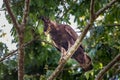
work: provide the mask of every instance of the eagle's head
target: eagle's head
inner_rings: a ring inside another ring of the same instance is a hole
[[[48,34],[51,30],[51,22],[50,21],[47,17],[41,16],[38,18],[41,19],[44,23],[44,30],[45,34]]]

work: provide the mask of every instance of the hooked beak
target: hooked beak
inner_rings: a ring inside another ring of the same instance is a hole
[[[48,22],[49,20],[50,19],[44,16],[41,16],[37,18],[40,19],[45,22]]]
[[[46,30],[45,35],[48,35],[50,33],[47,31]]]
[[[49,34],[51,30],[50,25],[47,30],[47,31],[44,32],[46,36],[47,35]]]

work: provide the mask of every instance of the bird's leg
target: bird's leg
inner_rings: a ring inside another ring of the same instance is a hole
[[[60,51],[61,49],[61,57],[59,61],[59,64],[66,59],[63,58],[67,55],[67,52],[65,48],[61,47]],[[70,41],[68,41],[68,47],[69,49],[72,45],[71,46]]]
[[[64,62],[64,58],[66,55],[66,50],[63,48],[61,48],[61,57],[59,61],[59,65],[63,60]]]

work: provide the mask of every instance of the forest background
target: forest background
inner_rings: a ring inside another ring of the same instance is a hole
[[[10,33],[5,32],[3,28],[8,28],[9,26],[5,24],[3,24],[5,22],[1,20],[0,24],[2,24],[0,29],[0,36],[1,40],[4,40],[4,37],[8,34],[9,34],[13,37],[12,40],[12,44],[16,44],[17,49],[13,48],[14,50],[9,49],[7,45],[8,44],[1,41],[0,44],[0,80],[24,80],[38,80],[45,80],[49,78],[55,70],[58,65],[58,62],[60,58],[60,52],[57,51],[53,45],[49,36],[45,36],[43,32],[43,25],[42,21],[37,18],[40,16],[46,16],[50,18],[50,19],[59,23],[71,25],[74,28],[76,28],[80,30],[76,32],[84,37],[80,39],[81,40],[86,52],[92,59],[94,67],[91,71],[84,73],[82,72],[80,67],[79,64],[72,59],[67,59],[67,61],[64,67],[64,68],[59,71],[59,75],[55,75],[56,79],[57,80],[95,80],[93,79],[100,80],[101,78],[104,80],[111,80],[120,79],[120,1],[118,0],[83,0],[30,0],[32,1],[26,0],[3,0],[4,3],[1,8],[0,11],[4,11],[5,16],[8,21],[8,22],[12,27]],[[22,66],[18,65],[22,63]],[[10,10],[11,12],[13,14],[10,14]],[[81,42],[78,43],[81,44]],[[88,33],[87,35],[85,34]]]

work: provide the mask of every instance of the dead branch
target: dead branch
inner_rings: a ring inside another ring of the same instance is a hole
[[[98,11],[95,15],[95,18],[93,16],[94,11],[93,13],[94,9],[94,7],[92,6],[94,6],[94,0],[91,0],[91,4],[92,4],[93,4],[93,5],[89,6],[91,7],[90,8],[92,12],[90,12],[92,17],[94,18],[89,19],[91,20],[89,21],[81,35],[80,35],[73,46],[67,51],[67,55],[64,57],[64,61],[61,62],[55,70],[50,76],[48,79],[48,80],[52,80],[57,77],[57,76],[62,70],[67,60],[72,56],[79,46],[79,44],[80,46],[83,39],[87,33],[90,28],[91,28],[93,23],[98,16],[107,9],[113,5],[113,1],[115,3],[114,1],[116,1],[116,0],[112,0],[111,2],[107,4],[108,5]]]
[[[95,79],[96,80],[102,80],[102,78],[107,71],[114,66],[116,62],[120,61],[120,54],[118,54],[111,62],[100,71]]]
[[[120,24],[114,23],[116,24],[108,24],[104,26],[112,27],[115,26],[113,27],[118,26],[120,26]]]

